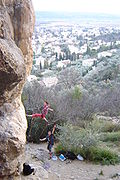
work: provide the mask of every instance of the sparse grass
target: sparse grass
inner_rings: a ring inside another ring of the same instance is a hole
[[[106,133],[103,135],[103,141],[105,142],[109,141],[113,142],[120,141],[120,131],[116,132]]]
[[[87,155],[88,153],[88,160],[98,163],[98,162],[102,164],[103,165],[109,165],[111,164],[116,165],[114,164],[119,163],[119,158],[117,154],[108,149],[104,149],[99,147],[92,147],[88,150]]]

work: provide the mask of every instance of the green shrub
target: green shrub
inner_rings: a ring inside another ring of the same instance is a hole
[[[75,86],[73,91],[72,92],[72,98],[75,100],[80,100],[82,96],[82,91],[81,93],[80,87],[76,86]]]
[[[111,141],[111,142],[120,141],[120,131],[116,132],[106,133],[103,134],[103,140],[104,142]]]
[[[27,122],[28,120],[28,124],[27,135],[27,139],[30,143],[31,141],[37,143],[38,143],[40,138],[42,138],[46,136],[47,134],[47,127],[45,121],[41,120],[43,119],[37,118],[33,119],[33,120],[30,118],[28,118]]]
[[[57,155],[58,154],[62,151],[67,151],[67,149],[65,149],[60,143],[56,145],[58,146],[55,147],[55,151]]]
[[[64,124],[63,126],[59,126],[59,132],[57,135],[57,137],[59,141],[59,143],[55,149],[55,150],[58,155],[60,151],[70,151],[76,154],[81,154],[86,160],[91,161],[98,163],[110,165],[108,164],[115,164],[119,162],[119,158],[117,154],[103,147],[102,149],[101,147],[99,139],[100,140],[99,128],[96,128],[99,126],[95,126],[93,122],[88,124],[87,124],[85,129],[72,126],[71,124]]]
[[[75,127],[70,124],[65,124],[62,126],[58,126],[59,130],[59,134],[58,132],[57,137],[60,143],[64,148],[70,150],[70,152],[73,148],[75,151],[76,147],[79,148],[83,147],[86,148],[93,146],[96,146],[99,140],[99,136],[98,132],[97,132],[92,129],[88,128],[89,129],[77,128]]]
[[[93,161],[94,162],[98,162],[104,165],[114,164],[119,163],[119,158],[117,154],[107,149],[105,149],[97,147],[92,147],[88,149],[85,151],[85,152],[87,160]]]

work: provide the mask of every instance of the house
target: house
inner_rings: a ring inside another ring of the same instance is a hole
[[[58,68],[64,68],[68,66],[70,63],[71,65],[71,61],[69,60],[65,60],[61,61],[58,61],[57,69]]]
[[[87,49],[87,44],[83,44],[85,45],[81,46],[80,51],[81,54],[86,53]]]
[[[57,77],[46,77],[42,79],[44,80],[43,81],[46,86],[46,87],[50,87],[57,84],[58,80]]]
[[[43,69],[45,60],[44,58],[40,56],[40,57],[35,59],[36,64],[35,62],[36,67],[37,66],[40,66],[40,62]]]
[[[89,67],[93,65],[96,60],[97,62],[97,59],[95,58],[91,59],[86,59],[82,61],[82,65],[85,66]]]
[[[103,57],[111,57],[112,55],[113,54],[109,51],[104,51],[100,53],[98,53],[98,59],[101,59]]]

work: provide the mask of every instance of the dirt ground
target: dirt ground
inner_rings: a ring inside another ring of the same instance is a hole
[[[67,161],[61,162],[58,158],[57,161],[49,160],[48,159],[49,157],[47,149],[46,150],[47,145],[46,143],[42,143],[40,144],[26,144],[26,150],[25,154],[24,161],[34,165],[33,166],[36,168],[36,172],[35,175],[31,175],[26,177],[22,176],[21,175],[21,180],[47,180],[45,179],[52,180],[120,180],[120,176],[119,176],[112,178],[115,174],[120,173],[120,165],[112,166],[114,165],[106,166],[97,165],[83,161],[76,160],[67,163]],[[99,172],[103,171],[102,172],[102,173]]]

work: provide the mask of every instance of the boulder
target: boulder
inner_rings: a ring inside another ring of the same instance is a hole
[[[14,176],[19,167],[23,160],[22,155],[24,152],[24,147],[26,140],[26,133],[27,123],[25,115],[25,111],[23,106],[21,102],[21,95],[23,87],[27,77],[30,73],[32,65],[32,45],[31,43],[34,26],[34,12],[31,0],[0,0],[0,179],[8,179]]]

